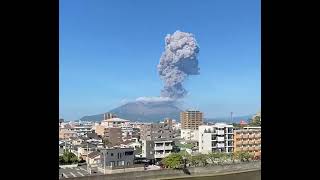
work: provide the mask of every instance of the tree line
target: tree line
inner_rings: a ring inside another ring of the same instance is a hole
[[[203,154],[191,155],[185,152],[173,153],[161,160],[161,165],[166,168],[172,168],[177,169],[182,167],[186,165],[190,167],[199,167],[212,166],[227,163],[234,163],[238,161],[243,162],[249,161],[255,158],[254,157],[254,156],[248,152],[244,151],[238,151],[240,152],[228,153],[212,152],[208,154]]]

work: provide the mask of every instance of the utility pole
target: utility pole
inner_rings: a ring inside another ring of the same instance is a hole
[[[87,155],[86,159],[87,163],[87,170],[90,175],[89,168],[89,160],[88,156],[89,146],[88,145],[89,143],[87,141]]]
[[[104,163],[103,161],[104,165],[104,174],[106,174],[106,169],[105,164],[106,166],[105,157],[105,152],[103,153],[104,157]]]

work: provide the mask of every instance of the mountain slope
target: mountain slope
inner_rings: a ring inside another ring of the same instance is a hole
[[[119,118],[127,119],[131,121],[135,121],[154,122],[161,121],[166,118],[170,118],[178,120],[180,119],[180,113],[182,110],[176,106],[174,102],[170,101],[157,102],[137,101],[133,101],[135,102],[130,102],[114,109],[110,110],[109,112],[116,114]],[[89,116],[85,116],[80,119],[83,121],[101,121],[103,118],[103,114],[99,114],[97,115]]]

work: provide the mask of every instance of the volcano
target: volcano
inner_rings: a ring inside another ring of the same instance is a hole
[[[164,120],[166,118],[170,118],[175,119],[179,122],[180,116],[180,112],[184,111],[180,109],[174,101],[149,101],[151,102],[145,101],[134,101],[125,104],[109,111],[108,112],[116,114],[119,118],[126,119],[131,121],[152,122],[156,122]],[[103,120],[103,114],[97,114],[99,115],[85,116],[80,119],[83,121],[99,121]]]

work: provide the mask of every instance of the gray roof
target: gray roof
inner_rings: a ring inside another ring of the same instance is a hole
[[[93,158],[99,156],[101,153],[99,151],[95,151],[91,153],[87,156],[90,158]]]

